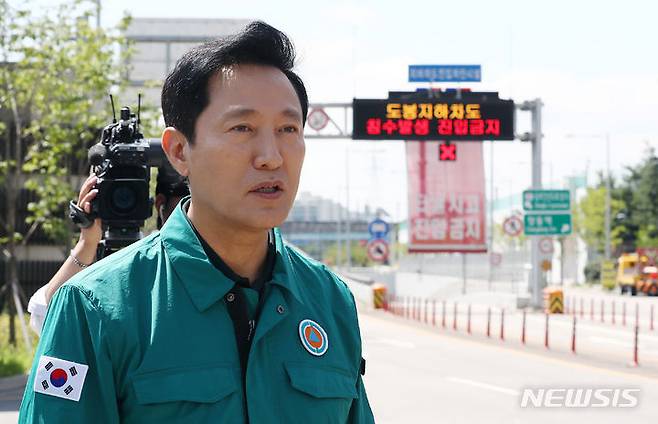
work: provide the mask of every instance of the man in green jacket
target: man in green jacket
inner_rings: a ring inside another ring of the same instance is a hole
[[[302,80],[292,71],[295,49],[284,34],[262,22],[254,22],[234,36],[200,45],[184,55],[164,82],[162,104],[166,127],[162,137],[162,146],[175,169],[189,180],[191,197],[184,198],[160,231],[92,265],[61,287],[51,302],[20,411],[19,423],[374,423],[362,380],[364,369],[355,302],[346,285],[325,267],[284,244],[276,227],[285,220],[296,194],[305,151],[303,130],[309,102]]]

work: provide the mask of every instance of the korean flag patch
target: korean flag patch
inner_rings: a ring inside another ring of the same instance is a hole
[[[87,365],[64,360],[47,356],[41,356],[36,373],[33,386],[35,392],[58,397],[75,401],[79,401],[88,369]]]

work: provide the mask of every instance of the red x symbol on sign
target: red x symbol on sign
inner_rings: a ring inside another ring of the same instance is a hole
[[[439,161],[456,161],[456,146],[457,145],[453,144],[444,143],[439,145]]]

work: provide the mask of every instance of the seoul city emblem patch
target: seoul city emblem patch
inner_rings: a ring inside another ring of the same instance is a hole
[[[299,334],[301,342],[305,349],[314,356],[322,356],[328,351],[328,338],[324,329],[317,323],[309,319],[303,319],[299,325]]]

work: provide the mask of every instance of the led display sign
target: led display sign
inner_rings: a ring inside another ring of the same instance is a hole
[[[389,93],[389,99],[353,99],[353,139],[364,140],[514,140],[514,114],[515,108],[513,100],[501,100],[496,92],[437,92],[427,90],[409,93]]]

